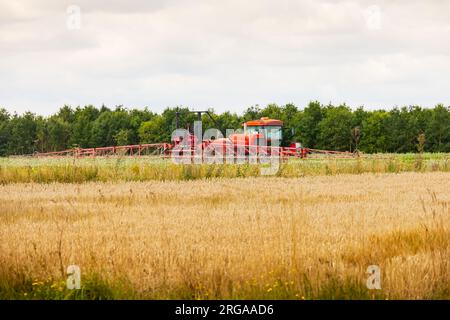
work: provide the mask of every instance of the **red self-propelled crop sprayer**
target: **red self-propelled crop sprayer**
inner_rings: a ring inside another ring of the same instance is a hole
[[[204,137],[201,127],[201,114],[206,113],[215,122],[208,111],[194,111],[198,116],[198,120],[194,125],[193,132],[179,128],[179,113],[176,113],[176,130],[172,135],[172,141],[168,142],[89,148],[73,148],[69,150],[32,154],[36,157],[96,157],[127,156],[131,157],[150,156],[163,158],[188,159],[196,159],[207,160],[213,158],[217,160],[221,158],[229,160],[242,158],[247,159],[253,155],[275,156],[284,159],[294,157],[303,159],[327,156],[349,158],[356,157],[357,153],[323,150],[307,148],[296,142],[292,142],[289,147],[281,147],[283,121],[264,117],[257,120],[253,120],[243,123],[243,128],[224,137],[220,131],[216,129],[217,135]],[[195,128],[200,122],[200,133]]]

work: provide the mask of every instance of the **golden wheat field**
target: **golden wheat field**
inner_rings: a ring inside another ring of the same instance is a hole
[[[5,298],[36,298],[55,299],[72,298],[101,299],[118,298],[166,299],[177,298],[200,299],[232,298],[273,299],[417,299],[450,298],[450,172],[345,175],[296,178],[242,178],[157,182],[93,182],[81,184],[59,183],[42,184],[26,183],[0,185],[0,297]],[[66,269],[68,265],[78,265],[81,270],[82,290],[75,292],[65,289]],[[379,265],[382,274],[380,290],[369,290],[366,286],[368,265]]]

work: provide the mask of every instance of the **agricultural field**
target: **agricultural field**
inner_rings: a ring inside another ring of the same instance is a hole
[[[128,157],[56,158],[12,157],[10,158],[0,158],[0,184],[36,182],[41,183],[59,182],[64,183],[80,183],[96,181],[103,182],[134,181],[154,181],[187,180],[220,178],[261,177],[261,169],[259,165],[245,164],[223,164],[179,165],[174,163],[169,159],[162,159],[158,157]],[[450,172],[450,154],[442,153],[425,153],[423,154],[383,154],[365,155],[359,158],[312,158],[302,159],[296,158],[282,163],[274,176],[286,178],[298,178],[307,176],[372,173],[429,172],[439,171],[444,172]]]
[[[450,156],[446,154],[406,155],[385,155],[356,159],[322,159],[296,160],[283,163],[277,175],[261,177],[258,165],[176,165],[163,160],[114,158],[106,159],[52,159],[10,158],[0,159],[0,299],[450,299]],[[81,269],[81,290],[66,289],[67,268],[75,264]],[[367,268],[374,265],[381,270],[381,289],[367,289]]]

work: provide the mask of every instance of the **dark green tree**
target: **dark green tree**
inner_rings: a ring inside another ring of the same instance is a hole
[[[322,120],[324,115],[324,111],[320,103],[316,101],[310,102],[303,112],[298,125],[299,132],[295,135],[300,138],[300,142],[305,146],[311,148],[316,148],[318,145],[319,136],[320,132],[319,124]]]
[[[71,127],[71,136],[69,144],[73,147],[75,145],[79,147],[91,147],[95,146],[92,136],[92,132],[93,124],[96,119],[100,113],[98,109],[91,105],[83,107],[77,107],[74,113],[74,120]]]
[[[9,129],[10,133],[9,138],[7,144],[7,154],[29,154],[33,153],[38,150],[36,149],[37,131],[37,123],[36,118],[34,114],[30,112],[26,112],[20,116],[16,114],[13,116],[9,122]]]
[[[259,105],[254,105],[256,106],[252,106],[246,109],[243,114],[243,122],[260,119],[263,116],[262,111]]]
[[[10,138],[10,125],[9,127],[10,116],[8,112],[3,108],[0,108],[0,156],[4,156],[8,154],[8,145],[7,145]]]
[[[48,119],[47,123],[48,139],[48,147],[47,151],[57,151],[64,150],[70,148],[69,144],[71,131],[71,127],[69,122],[64,119],[68,119],[60,116],[60,114],[55,115],[57,116],[52,116]]]
[[[352,113],[349,107],[342,105],[337,107],[329,106],[325,109],[325,115],[318,125],[319,129],[318,144],[321,149],[344,151],[348,151],[351,149],[352,139],[351,133],[352,127]]]
[[[428,141],[430,142],[432,151],[437,152],[450,152],[450,112],[449,108],[445,107],[441,104],[438,104],[432,111],[432,115],[429,123],[426,130],[426,136]]]
[[[158,116],[154,116],[151,120],[143,122],[140,127],[139,129],[139,133],[140,143],[158,143],[164,140],[161,140],[161,127],[164,126],[164,118],[160,115],[156,115]],[[170,137],[169,140],[165,140],[166,141],[170,141]]]
[[[94,122],[92,128],[92,143],[95,147],[116,145],[117,141],[115,137],[118,133],[122,131],[120,144],[124,145],[129,143],[128,137],[130,133],[127,133],[126,138],[123,131],[130,127],[130,120],[128,111],[119,106],[114,111],[108,110],[103,110],[98,117]]]
[[[386,128],[386,122],[389,117],[389,113],[383,110],[378,110],[370,113],[370,114],[363,122],[361,130],[361,138],[360,142],[359,149],[364,152],[371,153],[383,152],[387,151],[386,147],[388,139]]]

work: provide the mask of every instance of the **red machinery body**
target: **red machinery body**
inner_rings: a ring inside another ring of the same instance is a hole
[[[217,139],[209,142],[208,147],[213,148],[218,152],[225,154],[228,153],[241,154],[248,155],[254,153],[260,154],[263,153],[268,155],[277,154],[281,154],[283,150],[279,145],[281,141],[281,133],[283,122],[279,120],[271,119],[264,117],[259,120],[254,120],[244,123],[244,133],[234,133],[229,136],[230,137]]]

